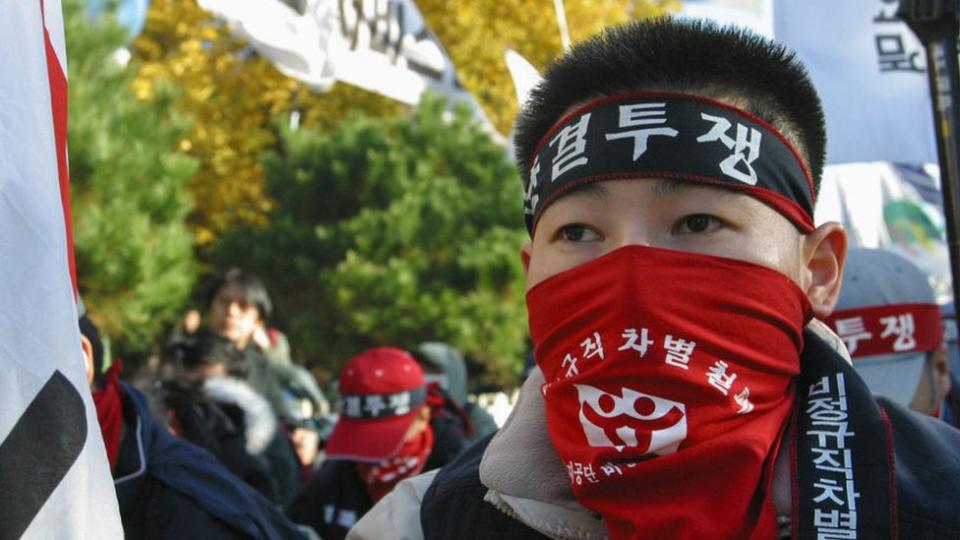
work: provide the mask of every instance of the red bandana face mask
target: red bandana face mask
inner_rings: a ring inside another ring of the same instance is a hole
[[[120,446],[123,420],[122,403],[122,389],[118,381],[118,377],[122,369],[122,363],[118,360],[105,372],[103,388],[93,392],[93,397],[103,438],[111,467],[115,465]]]
[[[392,457],[377,463],[371,463],[357,462],[357,469],[375,503],[387,494],[402,480],[413,476],[421,472],[432,449],[434,440],[432,427],[428,424],[420,435],[404,443],[397,454]]]
[[[536,359],[547,381],[543,388],[550,437],[567,470],[576,497],[583,506],[601,514],[613,539],[701,537],[730,538],[768,538],[776,536],[775,511],[768,495],[773,462],[794,399],[793,377],[798,374],[803,327],[810,318],[810,307],[803,292],[785,276],[773,270],[735,260],[631,245],[546,280],[530,290],[527,296],[531,334],[536,347]]]

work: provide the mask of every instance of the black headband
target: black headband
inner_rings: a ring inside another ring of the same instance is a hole
[[[426,402],[427,390],[425,385],[417,388],[402,392],[389,394],[373,394],[341,395],[341,412],[342,416],[353,419],[372,419],[391,416],[400,416],[408,413],[414,408]]]
[[[796,151],[774,127],[753,115],[710,99],[679,93],[629,93],[605,97],[590,103],[565,116],[541,141],[528,166],[524,205],[527,227],[531,235],[543,210],[567,191],[582,184],[599,181],[632,178],[667,178],[718,185],[743,191],[771,206],[805,232],[813,231],[814,186],[810,175]]]

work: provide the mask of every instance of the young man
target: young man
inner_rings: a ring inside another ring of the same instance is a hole
[[[574,47],[548,70],[516,122],[516,152],[525,187],[525,213],[531,240],[521,251],[527,273],[529,321],[538,369],[532,371],[510,420],[486,445],[478,444],[437,474],[404,481],[351,532],[354,538],[777,538],[880,538],[960,534],[956,456],[960,432],[887,403],[877,404],[843,355],[839,339],[813,318],[828,316],[837,302],[846,249],[845,234],[836,222],[814,227],[812,215],[824,157],[824,122],[820,102],[801,65],[784,49],[756,36],[695,22],[663,19],[628,24]],[[943,468],[930,474],[931,462]]]
[[[434,415],[432,409],[443,404],[433,402],[441,396],[430,391],[420,366],[408,352],[390,347],[380,347],[363,352],[345,365],[340,373],[341,414],[327,443],[327,457],[313,481],[294,503],[288,513],[295,522],[310,526],[325,540],[342,539],[357,520],[402,479],[443,466],[464,448],[465,437],[456,420],[444,414]]]
[[[319,450],[319,412],[327,402],[309,372],[289,360],[289,347],[285,338],[281,341],[271,338],[265,322],[271,317],[273,306],[265,287],[258,277],[235,267],[220,276],[210,289],[207,301],[208,309],[207,318],[209,331],[230,340],[240,352],[235,362],[227,368],[228,373],[241,379],[266,398],[288,432],[299,461],[305,467],[311,468]],[[300,479],[294,475],[286,474],[278,479],[278,493],[283,506],[289,506],[300,489]],[[307,418],[301,413],[306,409],[315,413]],[[286,350],[285,357],[277,358],[274,354]]]
[[[944,339],[944,322],[933,291],[924,273],[911,262],[896,254],[876,249],[854,249],[849,252],[839,301],[836,309],[826,321],[845,343],[853,359],[853,366],[872,392],[923,414],[939,418],[944,411],[944,400],[952,389]]]

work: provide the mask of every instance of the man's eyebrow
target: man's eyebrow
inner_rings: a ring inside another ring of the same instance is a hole
[[[666,196],[691,187],[689,183],[672,178],[662,178],[657,181],[653,189],[653,193],[658,196]]]
[[[691,190],[707,190],[715,194],[719,197],[728,197],[738,193],[732,189],[714,185],[668,178],[658,179],[653,188],[653,193],[659,197],[671,195]]]

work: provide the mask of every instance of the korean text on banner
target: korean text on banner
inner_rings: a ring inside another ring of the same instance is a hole
[[[937,155],[929,88],[923,47],[906,25],[895,18],[898,0],[806,0],[802,2],[774,2],[774,37],[795,51],[807,67],[824,104],[827,121],[828,140],[827,163],[845,163],[875,161],[889,161],[903,163],[937,163]]]

